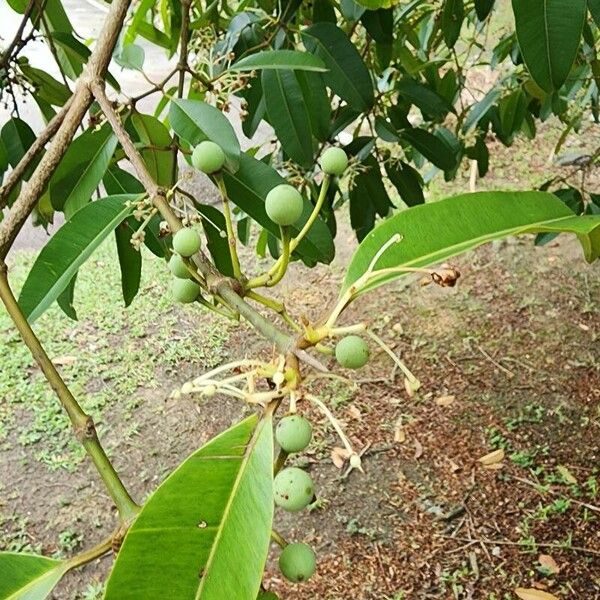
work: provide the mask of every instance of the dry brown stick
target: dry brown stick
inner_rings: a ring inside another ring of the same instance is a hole
[[[520,542],[515,542],[507,540],[491,540],[467,537],[454,537],[443,535],[441,535],[442,538],[452,540],[464,542],[472,542],[490,545],[499,545],[521,547],[527,549],[525,544]],[[578,552],[587,553],[600,556],[600,551],[579,546],[548,542],[532,542],[531,545],[539,548],[543,548],[563,550],[570,550]]]
[[[23,32],[36,4],[36,0],[29,0],[29,1],[20,24],[13,39],[0,58],[0,68],[6,68],[16,48],[18,48],[17,52],[21,51],[18,45],[23,44]]]
[[[23,156],[19,162],[9,174],[0,189],[0,209],[6,206],[10,194],[22,178],[26,170],[54,135],[62,124],[67,113],[72,100],[72,96],[58,113],[53,117],[42,132],[38,136],[34,142]]]
[[[69,107],[47,151],[41,160],[31,178],[24,186],[6,218],[0,224],[0,259],[5,257],[22,227],[43,193],[51,177],[67,150],[93,99],[89,83],[104,75],[109,64],[131,0],[113,0],[108,15],[98,37],[98,42],[92,53],[84,71],[78,81]]]

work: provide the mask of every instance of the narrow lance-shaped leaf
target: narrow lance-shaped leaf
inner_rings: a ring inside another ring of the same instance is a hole
[[[273,516],[272,483],[273,438],[271,417],[252,416],[213,439],[187,459],[153,494],[128,532],[117,559],[107,586],[105,600],[146,600],[150,598],[168,598],[174,600],[256,600],[268,552]]]
[[[231,124],[221,111],[205,102],[194,100],[181,99],[172,101],[170,105],[169,119],[172,129],[183,139],[193,146],[207,139],[219,144],[226,155],[228,168],[233,172],[237,170],[241,149],[234,130]]]
[[[373,86],[370,75],[359,53],[346,34],[333,23],[325,22],[315,24],[301,32],[303,43],[307,49],[321,59],[329,70],[323,76],[325,83],[341,98],[357,110],[363,111],[372,106],[374,99]]]
[[[233,71],[274,70],[285,69],[322,72],[327,71],[327,68],[321,59],[311,53],[292,50],[268,50],[245,57],[231,65],[228,70]]]
[[[41,251],[29,273],[21,291],[19,305],[30,322],[35,321],[57,298],[67,286],[77,271],[99,245],[134,209],[128,204],[139,199],[140,195],[121,195],[107,197],[87,205],[76,213],[58,230]]]
[[[286,154],[294,161],[305,168],[313,164],[313,149],[311,121],[303,95],[303,91],[294,72],[289,70],[265,70],[262,74],[262,85],[268,118]]]
[[[571,232],[577,235],[583,247],[586,259],[591,262],[600,257],[600,215],[577,216],[554,195],[542,192],[481,192],[453,197],[408,209],[383,222],[365,238],[353,256],[344,281],[342,290],[346,290],[366,272],[377,253],[396,236],[400,236],[400,241],[391,244],[383,253],[375,265],[376,269],[404,267],[424,267],[439,262],[493,240],[512,235],[542,232]],[[377,278],[368,289],[372,289],[405,274],[400,271]]]
[[[136,228],[137,222],[131,217],[118,225],[115,229],[115,237],[118,255],[121,274],[121,284],[123,297],[125,306],[129,306],[139,291],[141,276],[142,259],[140,251],[133,247],[131,241],[132,235]]]
[[[8,552],[0,552],[0,600],[44,600],[50,593],[68,569],[67,563],[37,555]]]
[[[577,55],[584,23],[587,12],[587,0],[511,0],[515,17],[517,39],[526,65],[533,79],[543,90],[549,93],[559,89],[566,80]]]

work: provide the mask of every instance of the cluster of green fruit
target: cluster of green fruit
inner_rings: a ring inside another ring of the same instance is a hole
[[[274,500],[277,505],[286,510],[292,512],[300,511],[310,504],[314,498],[314,484],[310,476],[302,469],[295,467],[289,467],[279,471],[274,480]],[[290,543],[285,546],[279,558],[279,566],[284,576],[292,582],[300,582],[307,581],[314,573],[316,566],[316,559],[315,554],[311,547],[304,543]],[[282,450],[289,454],[303,451],[309,444],[312,438],[312,426],[308,420],[297,414],[290,414],[280,419],[275,432],[275,437]]]

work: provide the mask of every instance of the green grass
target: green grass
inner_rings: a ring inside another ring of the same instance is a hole
[[[126,421],[125,438],[137,436],[137,425],[133,416],[143,403],[144,391],[159,387],[165,374],[181,369],[182,365],[194,364],[196,368],[205,369],[221,362],[226,354],[224,345],[229,336],[229,326],[222,320],[197,308],[181,307],[173,304],[167,291],[170,276],[163,261],[145,252],[140,293],[128,309],[124,308],[120,287],[120,275],[113,240],[108,240],[80,270],[75,291],[75,306],[80,321],[72,321],[55,305],[35,323],[35,331],[51,357],[59,363],[59,370],[77,399],[99,424],[100,436],[105,422]],[[8,315],[0,310],[0,398],[6,399],[0,406],[0,451],[15,443],[32,448],[30,456],[53,469],[74,470],[84,457],[83,449],[72,434],[68,420],[56,398],[20,340]],[[19,290],[35,258],[27,252],[14,255],[10,278],[14,287]]]

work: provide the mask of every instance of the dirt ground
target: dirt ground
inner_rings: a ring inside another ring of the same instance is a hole
[[[289,600],[513,599],[515,587],[538,587],[565,599],[600,599],[600,268],[585,264],[575,240],[563,237],[548,246],[535,249],[529,237],[493,244],[454,260],[463,275],[457,288],[422,287],[410,280],[376,291],[347,312],[346,323],[366,321],[396,350],[423,385],[411,397],[385,354],[376,353],[355,390],[341,383],[317,386],[318,393],[341,420],[355,447],[364,450],[365,475],[353,471],[346,479],[332,461],[332,450],[341,444],[322,417],[307,407],[317,432],[310,451],[297,460],[308,468],[318,487],[318,503],[298,516],[276,512],[276,526],[287,539],[311,542],[318,552],[318,572],[308,584],[292,586],[283,582],[272,559],[264,585]],[[135,498],[142,501],[188,453],[241,417],[244,409],[227,398],[170,400],[171,390],[216,364],[270,350],[247,326],[238,330],[203,312],[173,307],[167,297],[164,265],[150,259],[145,262],[142,294],[128,311],[115,304],[119,291],[113,249],[105,246],[80,273],[76,299],[80,320],[74,324],[53,308],[35,327],[72,387],[99,424],[100,436]],[[99,481],[72,437],[66,420],[3,313],[0,318],[0,548],[66,556],[92,545],[111,532],[115,515]],[[316,315],[334,296],[355,243],[350,232],[343,228],[335,264],[308,272],[297,266],[281,292],[293,315]],[[532,187],[549,176],[545,146],[532,157],[525,143],[495,155],[491,175],[480,187]],[[67,577],[53,596],[56,600],[99,599],[111,559],[106,557]],[[32,255],[20,252],[13,257],[13,281],[19,286],[31,264]],[[435,184],[434,196],[468,189],[468,170],[453,184]],[[589,140],[582,138],[569,151],[583,151]],[[485,463],[479,459],[496,450],[503,450]],[[302,288],[292,287],[301,276]],[[549,141],[558,136],[549,128]]]

